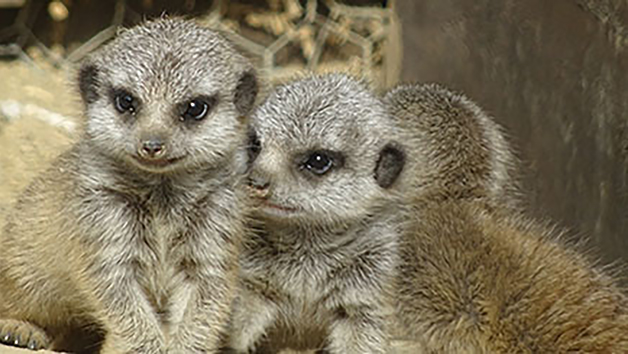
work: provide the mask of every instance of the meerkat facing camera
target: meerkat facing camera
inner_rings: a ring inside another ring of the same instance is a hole
[[[401,241],[398,286],[395,297],[400,328],[406,337],[421,342],[423,351],[431,353],[457,352],[472,353],[564,353],[571,352],[628,353],[628,301],[610,276],[598,269],[585,257],[558,241],[558,232],[542,226],[510,208],[513,204],[508,170],[511,165],[507,146],[479,109],[466,98],[436,85],[402,85],[391,90],[385,97],[385,102],[406,133],[408,168],[400,178],[412,207]]]
[[[159,19],[123,31],[111,42],[93,54],[81,65],[78,84],[85,109],[85,130],[77,143],[31,185],[18,200],[0,240],[4,250],[0,254],[0,341],[19,346],[81,352],[120,353],[176,353],[217,352],[227,323],[234,294],[238,263],[237,258],[244,230],[245,196],[241,187],[241,178],[246,168],[247,117],[257,94],[256,78],[252,66],[230,43],[217,33],[181,19]],[[102,343],[74,343],[78,333],[101,330]]]
[[[331,353],[385,353],[389,350],[388,319],[393,314],[390,294],[397,264],[398,204],[393,186],[404,164],[404,153],[398,148],[394,126],[381,101],[362,83],[341,74],[307,77],[278,87],[256,111],[251,121],[254,132],[250,184],[258,203],[254,214],[257,230],[246,243],[241,258],[241,289],[236,301],[228,346],[239,353],[256,352],[276,353],[281,349],[324,349]]]

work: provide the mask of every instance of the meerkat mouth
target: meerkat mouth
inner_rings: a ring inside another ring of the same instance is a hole
[[[259,211],[260,210],[265,213],[275,215],[289,215],[297,213],[301,211],[299,208],[276,203],[270,201],[272,193],[267,190],[260,190],[249,186],[248,190],[249,194],[255,202],[255,205]]]
[[[183,159],[185,157],[177,157],[165,159],[166,158],[158,159],[145,159],[135,155],[133,155],[134,161],[138,163],[140,166],[144,167],[153,168],[151,169],[157,168],[162,169],[174,165]]]

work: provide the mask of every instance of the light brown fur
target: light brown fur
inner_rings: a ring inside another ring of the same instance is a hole
[[[490,156],[509,156],[507,144],[491,145],[486,136],[486,128],[492,125],[480,122],[485,118],[478,109],[469,110],[468,99],[435,85],[407,85],[392,90],[385,98],[391,110],[404,125],[412,127],[407,133],[414,136],[408,140],[409,155],[415,154],[415,167],[405,171],[400,182],[406,183],[408,199],[413,209],[400,244],[401,255],[396,300],[400,328],[406,338],[421,342],[426,353],[628,353],[628,301],[611,277],[578,252],[559,240],[562,232],[541,225],[521,215],[509,192],[508,174],[492,174],[496,161],[507,164],[496,168],[507,172],[510,159],[495,159]]]
[[[464,201],[428,202],[417,200],[414,218],[409,223],[410,230],[402,243],[402,257],[398,295],[400,320],[407,336],[422,342],[429,353],[628,353],[628,302],[611,277],[559,240],[557,231],[543,227],[523,217],[498,216],[486,209],[481,203]]]
[[[480,200],[516,211],[521,208],[519,177],[519,163],[504,135],[502,128],[475,103],[463,95],[453,92],[442,86],[435,84],[425,84],[419,85],[401,84],[388,91],[384,99],[390,112],[403,135],[403,145],[408,151],[406,164],[400,182],[408,196],[420,195],[424,199],[440,200],[453,199],[465,199]]]
[[[85,130],[78,143],[65,153],[23,193],[12,211],[0,241],[0,339],[14,345],[92,353],[102,347],[102,353],[189,353],[217,351],[229,316],[236,283],[237,259],[244,229],[245,198],[240,181],[246,166],[245,144],[248,114],[257,91],[252,67],[225,39],[213,32],[181,19],[159,19],[122,32],[116,39],[89,57],[80,69],[79,88],[85,107]],[[122,104],[126,96],[133,96],[132,108]]]

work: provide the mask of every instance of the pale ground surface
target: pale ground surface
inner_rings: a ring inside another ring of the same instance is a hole
[[[23,62],[0,62],[0,127],[0,230],[4,223],[4,219],[10,206],[21,190],[58,155],[69,146],[79,129],[80,119],[80,101],[71,84],[72,71],[57,69],[38,63],[39,67]],[[32,351],[11,348],[0,345],[0,354],[24,354]],[[399,343],[394,353],[401,354],[417,353],[409,345]],[[47,353],[45,350],[37,353]]]

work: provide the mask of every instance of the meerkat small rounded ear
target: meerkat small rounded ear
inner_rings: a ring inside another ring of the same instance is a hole
[[[259,89],[256,74],[251,70],[250,70],[243,73],[240,77],[237,84],[234,97],[234,103],[239,114],[246,115],[251,111],[254,105]]]
[[[90,63],[86,63],[81,66],[78,77],[78,81],[80,93],[83,100],[86,104],[90,104],[94,102],[98,99],[98,92],[97,88],[98,82],[98,69],[94,64]]]
[[[374,176],[379,186],[383,188],[389,188],[395,182],[402,171],[405,164],[405,154],[397,144],[393,143],[389,143],[380,152],[374,173]]]

